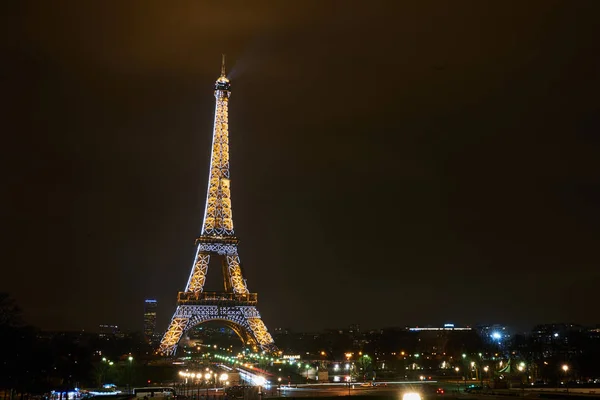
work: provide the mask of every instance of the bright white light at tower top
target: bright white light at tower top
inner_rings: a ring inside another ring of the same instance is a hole
[[[491,334],[492,338],[497,340],[501,339],[502,335],[498,332],[494,332]]]

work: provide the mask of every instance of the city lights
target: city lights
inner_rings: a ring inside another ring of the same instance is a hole
[[[0,303],[0,330],[4,344],[0,364],[0,400],[552,400],[600,400],[600,323],[598,311],[598,218],[600,125],[599,22],[600,0],[585,2],[495,2],[474,7],[403,2],[280,2],[252,8],[226,2],[193,2],[177,7],[149,4],[134,8],[123,2],[102,2],[101,8],[83,1],[75,9],[61,2],[46,2],[46,8],[20,6],[8,10],[6,58],[4,168],[4,264]]]

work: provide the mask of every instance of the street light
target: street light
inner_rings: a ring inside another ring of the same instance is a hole
[[[520,363],[517,368],[521,373],[525,370],[525,365],[524,363]],[[521,376],[521,384],[523,395],[524,397],[524,383],[525,377],[523,376]]]
[[[265,384],[266,383],[266,379],[262,376],[257,376],[259,377],[255,378],[255,382],[259,387],[259,395],[262,399],[262,388]]]
[[[568,381],[568,377],[567,375],[569,368],[569,366],[565,364],[563,365],[562,366],[562,370],[564,371],[565,375],[565,385],[567,393],[569,393]]]
[[[130,395],[132,391],[131,385],[132,387],[132,366],[133,358],[131,355],[128,357],[129,365],[128,371],[129,385],[128,383],[129,389],[128,391]]]
[[[209,389],[209,385],[210,379],[212,376],[213,375],[209,372],[207,372],[204,376],[204,377],[206,381],[206,399],[208,399],[208,398],[209,392],[208,394]],[[207,371],[209,370],[207,367]]]
[[[455,371],[457,376],[457,384],[458,392],[460,392],[460,386],[459,373],[460,369],[457,365],[457,367],[455,367]]]
[[[229,377],[228,378],[228,374],[224,373],[220,375],[219,380],[222,382],[227,381]]]

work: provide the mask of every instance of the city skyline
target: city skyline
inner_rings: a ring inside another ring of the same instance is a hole
[[[348,325],[388,326],[450,321],[461,325],[481,321],[498,322],[524,329],[536,323],[569,322],[595,326],[597,317],[589,311],[599,274],[596,248],[600,234],[597,181],[599,59],[593,56],[598,32],[594,2],[582,2],[578,9],[562,3],[520,4],[516,6],[469,3],[432,9],[429,5],[362,6],[357,3],[342,10],[309,2],[294,8],[264,2],[250,15],[238,8],[190,3],[175,10],[149,4],[134,24],[117,16],[137,13],[134,5],[40,5],[37,11],[11,4],[10,34],[2,49],[8,54],[6,92],[11,100],[3,131],[10,132],[3,147],[2,250],[6,257],[0,289],[13,295],[25,311],[28,323],[50,330],[92,329],[107,322],[129,330],[139,324],[143,299],[158,300],[157,329],[164,330],[192,264],[195,238],[200,234],[207,182],[214,100],[212,87],[222,52],[232,61],[230,77],[234,93],[230,111],[233,208],[249,290],[259,294],[262,316],[267,326],[309,330]],[[211,264],[206,286],[211,289],[220,283],[219,268]],[[223,30],[213,15],[226,15],[233,21]]]

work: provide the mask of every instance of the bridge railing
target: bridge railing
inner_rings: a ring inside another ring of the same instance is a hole
[[[239,294],[234,293],[212,292],[178,292],[178,304],[228,304],[253,305],[257,303],[257,293]]]

